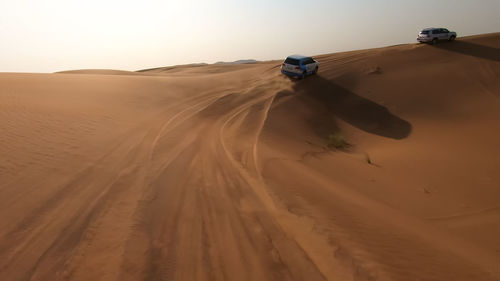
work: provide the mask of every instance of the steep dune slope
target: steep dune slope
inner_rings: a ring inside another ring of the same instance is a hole
[[[463,39],[453,43],[435,46],[408,45],[319,56],[321,74],[300,81],[288,79],[279,74],[279,61],[244,65],[202,65],[144,70],[135,75],[117,71],[82,71],[53,74],[0,74],[0,280],[500,280],[500,229],[499,194],[500,141],[499,62],[500,35],[494,34]],[[333,133],[350,144],[339,150],[326,149],[327,139]]]
[[[262,139],[263,174],[276,198],[300,218],[308,217],[324,236],[324,240],[338,247],[354,266],[375,279],[412,280],[424,279],[441,280],[467,280],[470,272],[481,269],[485,272],[495,271],[500,260],[500,206],[497,199],[500,195],[500,179],[498,171],[500,164],[500,92],[499,35],[475,37],[453,43],[444,43],[437,46],[409,45],[318,57],[322,70],[319,76],[294,83],[292,92],[282,95],[281,100],[271,108]],[[328,134],[341,134],[351,146],[339,151],[329,152],[324,148]]]

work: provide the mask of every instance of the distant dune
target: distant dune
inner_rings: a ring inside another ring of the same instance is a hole
[[[500,280],[500,94],[500,33],[463,38],[434,46],[413,44],[316,56],[320,64],[319,75],[300,80],[285,78],[280,72],[280,61],[239,64],[196,65],[157,68],[134,72],[110,70],[83,70],[52,74],[0,73],[0,280],[400,280]]]
[[[131,71],[116,70],[106,69],[84,69],[80,70],[76,70],[62,71],[56,73],[69,74],[94,74],[113,75],[140,75],[140,73]]]
[[[177,70],[187,68],[199,67],[209,65],[205,63],[193,63],[191,64],[179,65],[163,67],[151,68],[149,69],[139,70],[136,72],[146,72],[150,73],[155,72],[164,72],[172,70]]]
[[[259,61],[252,59],[247,59],[245,60],[239,60],[232,62],[225,62],[223,61],[217,62],[214,64],[249,64],[256,63]]]

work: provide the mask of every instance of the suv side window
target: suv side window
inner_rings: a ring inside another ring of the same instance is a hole
[[[432,34],[440,34],[440,30],[438,29],[434,29],[436,30],[432,30]]]
[[[442,32],[445,33],[449,33],[449,30],[447,29],[442,29]]]

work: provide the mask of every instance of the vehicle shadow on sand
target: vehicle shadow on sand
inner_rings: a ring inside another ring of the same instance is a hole
[[[444,42],[433,45],[437,48],[449,51],[460,53],[466,55],[482,58],[494,61],[500,61],[500,49],[492,47],[486,46],[464,41],[456,40],[452,42]]]
[[[366,132],[393,139],[403,139],[409,136],[412,130],[412,126],[409,122],[398,117],[391,113],[387,108],[354,93],[320,76],[315,75],[294,83],[293,89],[305,98],[309,98],[314,100],[325,106],[328,112],[355,127]]]

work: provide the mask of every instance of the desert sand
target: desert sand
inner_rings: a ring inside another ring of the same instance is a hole
[[[150,69],[145,71],[83,70],[50,74],[0,73],[0,280],[341,280],[438,280],[443,281],[500,280],[500,34],[486,34],[432,46],[413,44],[316,56],[321,66],[318,75],[299,80],[285,78],[279,71],[281,61],[246,64],[193,65]],[[342,147],[328,147],[330,135],[342,140]]]

